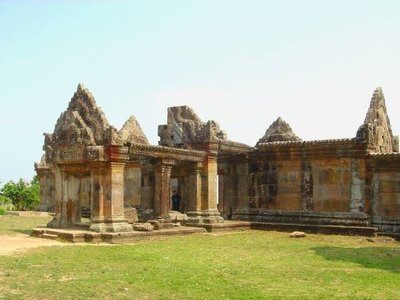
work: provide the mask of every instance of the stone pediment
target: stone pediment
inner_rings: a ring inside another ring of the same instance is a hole
[[[107,159],[102,146],[111,145],[138,144],[149,144],[148,141],[135,117],[131,116],[119,132],[112,126],[108,122],[102,110],[98,107],[92,94],[81,84],[79,84],[66,110],[62,113],[58,119],[52,134],[44,134],[45,137],[43,149],[45,153],[41,166],[54,161],[60,162],[64,161],[93,160],[103,160]]]
[[[278,119],[270,125],[263,137],[258,140],[257,145],[262,143],[277,142],[300,141],[302,140],[299,137],[293,133],[292,129],[288,123],[284,121],[281,117],[278,117]]]
[[[87,89],[81,84],[79,84],[77,90],[74,94],[68,106],[67,111],[77,111],[88,128],[90,128],[93,133],[95,140],[96,144],[104,144],[104,136],[105,132],[110,126],[103,112],[100,107],[98,107],[93,96],[88,89]]]
[[[104,144],[106,131],[110,127],[101,109],[97,106],[93,96],[82,84],[79,84],[77,90],[74,94],[69,103],[67,110],[62,113],[57,121],[53,134],[45,134],[45,140],[44,144],[45,158],[46,162],[50,162],[55,159],[58,160],[70,160],[71,157],[77,158],[78,157],[83,157],[83,151],[76,149],[82,149],[86,146],[91,146],[100,144]],[[70,151],[65,149],[71,149]]]
[[[62,113],[56,125],[55,130],[52,136],[54,145],[71,145],[78,144],[91,145],[95,145],[96,143],[93,131],[86,124],[80,115],[78,111],[68,110]]]

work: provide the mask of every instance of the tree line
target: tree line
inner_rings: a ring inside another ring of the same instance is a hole
[[[0,190],[0,214],[4,214],[5,210],[35,210],[39,206],[40,200],[40,188],[37,176],[34,176],[31,181],[26,181],[20,178],[17,182],[11,181],[7,182]]]

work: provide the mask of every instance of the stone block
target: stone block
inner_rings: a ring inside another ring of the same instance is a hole
[[[306,237],[306,234],[303,232],[299,231],[295,231],[291,233],[289,237],[292,238],[301,238]]]
[[[147,222],[145,223],[137,223],[133,225],[133,229],[136,231],[153,231],[153,225]]]
[[[139,220],[137,212],[138,211],[134,208],[125,208],[124,213],[125,218],[128,222],[132,224],[138,222]]]

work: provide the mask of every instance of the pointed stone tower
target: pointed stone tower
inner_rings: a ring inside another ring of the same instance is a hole
[[[118,133],[118,136],[122,143],[141,144],[149,144],[148,140],[143,131],[139,123],[133,115],[125,122],[125,123],[122,128]]]
[[[281,117],[277,117],[279,118],[274,122],[271,125],[266,131],[265,135],[261,138],[258,141],[256,146],[260,144],[260,143],[264,143],[282,141],[301,141],[301,140],[298,136],[293,133],[292,129],[288,123],[284,121]]]
[[[373,94],[368,111],[365,118],[364,124],[360,126],[357,132],[356,138],[358,142],[367,144],[369,150],[375,153],[390,153],[398,151],[398,139],[393,136],[389,118],[387,112],[384,95],[381,87],[377,87]]]

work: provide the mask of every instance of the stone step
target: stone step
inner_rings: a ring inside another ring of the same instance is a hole
[[[387,237],[391,237],[399,241],[400,241],[400,233],[394,233],[382,232],[378,232],[377,235],[380,236]]]
[[[54,240],[58,239],[58,235],[56,234],[44,233],[40,235],[42,236],[40,237]]]

